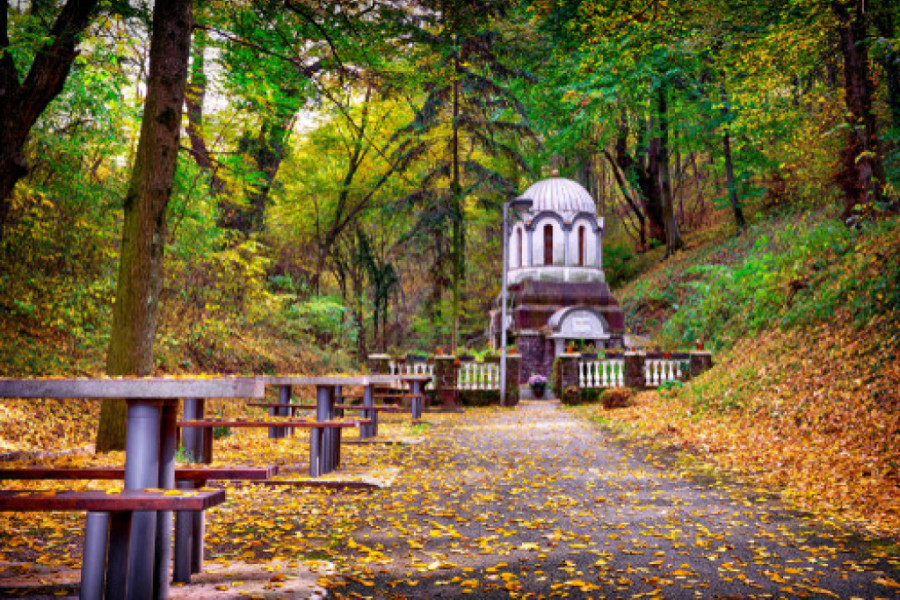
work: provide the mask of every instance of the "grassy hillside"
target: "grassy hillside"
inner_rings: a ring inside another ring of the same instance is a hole
[[[754,485],[782,493],[800,507],[854,523],[877,533],[900,537],[900,308],[900,222],[897,217],[851,230],[827,212],[784,215],[753,227],[740,236],[717,242],[711,233],[690,242],[687,251],[649,270],[617,292],[632,328],[649,334],[662,349],[684,348],[700,338],[714,350],[715,368],[694,381],[638,395],[633,407],[602,413],[604,422],[632,435],[645,436],[666,447],[692,450],[693,457],[740,476],[752,476]]]

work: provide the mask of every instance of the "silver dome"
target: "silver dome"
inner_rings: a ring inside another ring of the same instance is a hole
[[[554,177],[536,182],[529,187],[520,197],[531,199],[534,203],[530,211],[533,215],[543,211],[551,211],[566,216],[570,216],[580,212],[586,212],[593,215],[597,214],[596,205],[588,191],[579,183],[570,179]]]

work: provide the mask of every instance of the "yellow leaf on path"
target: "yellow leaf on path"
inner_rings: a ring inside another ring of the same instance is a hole
[[[896,588],[900,588],[900,583],[895,580],[891,578],[885,577],[879,577],[874,580],[874,582],[880,585],[890,587]]]

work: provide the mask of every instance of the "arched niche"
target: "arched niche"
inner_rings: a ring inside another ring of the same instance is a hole
[[[584,215],[578,215],[571,224],[571,231],[569,237],[569,249],[568,253],[570,266],[599,267],[599,257],[600,231],[596,224],[596,220]]]
[[[564,265],[566,258],[566,228],[562,219],[558,214],[550,212],[542,212],[534,217],[528,227],[532,240],[531,265],[549,266],[545,259],[552,256],[552,265]],[[552,241],[552,252],[546,250],[546,240]]]

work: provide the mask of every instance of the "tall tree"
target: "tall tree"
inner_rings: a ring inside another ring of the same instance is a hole
[[[845,99],[849,129],[845,147],[842,153],[842,168],[838,176],[838,181],[844,193],[844,217],[848,219],[863,215],[882,199],[885,182],[882,150],[879,143],[876,118],[873,109],[873,85],[870,77],[867,4],[864,0],[831,0],[831,7],[836,18],[840,51],[843,59]]]
[[[31,53],[25,41],[15,45],[10,37],[10,14],[13,10],[8,0],[4,0],[0,6],[0,237],[1,241],[10,205],[10,198],[16,183],[28,173],[28,164],[23,152],[31,129],[48,105],[62,90],[76,55],[79,38],[88,26],[97,9],[98,0],[67,0],[51,25],[45,29],[36,25],[49,17],[50,6],[46,3],[32,2],[33,14],[27,16],[30,23],[20,29],[23,38],[40,40],[34,51],[31,65],[23,80],[16,62],[16,57]]]
[[[509,59],[503,55],[501,38],[489,19],[507,9],[508,1],[500,0],[475,5],[462,0],[438,0],[421,3],[430,10],[412,33],[424,53],[413,67],[424,72],[423,79],[416,82],[428,91],[412,122],[400,132],[401,147],[417,146],[423,149],[414,153],[431,158],[430,172],[423,178],[421,189],[400,201],[423,209],[420,231],[437,243],[443,242],[443,227],[449,224],[449,263],[451,294],[451,346],[455,348],[459,342],[460,307],[465,275],[465,202],[476,190],[483,195],[496,194],[504,200],[518,192],[514,180],[487,166],[482,157],[499,157],[525,172],[531,170],[519,150],[523,138],[533,136],[525,115],[524,107],[508,84],[525,73],[511,67]],[[433,281],[434,291],[431,309],[437,319],[444,280],[445,265],[435,264]],[[446,255],[442,248],[435,248],[439,260]]]
[[[669,136],[669,114],[666,82],[661,82],[657,89],[657,109],[659,121],[658,146],[659,164],[659,185],[662,198],[663,214],[666,237],[666,256],[670,256],[684,246],[675,212],[670,170],[671,146]]]
[[[192,20],[191,0],[157,0],[153,12],[149,71],[146,96],[136,157],[124,204],[124,216],[116,296],[107,359],[107,374],[112,375],[150,375],[153,369],[153,347],[158,302],[163,280],[163,261],[167,232],[166,212],[172,190],[177,161],[189,58]],[[118,399],[103,402],[96,443],[97,452],[124,448],[125,403]]]

